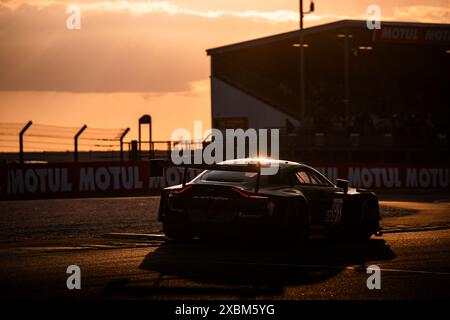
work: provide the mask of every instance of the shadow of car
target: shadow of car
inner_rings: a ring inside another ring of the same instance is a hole
[[[333,277],[348,268],[365,273],[367,262],[391,260],[396,256],[383,239],[372,239],[367,242],[358,244],[342,242],[314,241],[306,247],[283,247],[276,243],[228,242],[216,242],[194,241],[182,244],[168,241],[146,256],[140,265],[140,269],[159,273],[158,279],[143,284],[134,284],[128,279],[119,279],[109,285],[107,289],[116,293],[123,293],[156,298],[166,296],[173,298],[194,297],[199,295],[217,298],[228,298],[232,296],[249,297],[262,296],[275,298],[282,295],[286,286],[298,286],[322,282]]]

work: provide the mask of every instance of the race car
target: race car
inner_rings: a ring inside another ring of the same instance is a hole
[[[296,243],[303,243],[312,238],[321,237],[341,237],[357,240],[367,240],[373,235],[381,235],[379,205],[377,195],[366,190],[350,188],[347,181],[339,179],[335,185],[318,171],[307,165],[289,161],[251,158],[225,161],[214,165],[184,165],[184,178],[182,184],[163,189],[160,200],[159,219],[163,224],[163,229],[167,237],[176,240],[187,240],[195,238],[219,238],[241,236],[260,237],[275,237]],[[190,168],[203,171],[191,181],[187,182],[187,173]],[[261,174],[262,169],[270,166],[278,168],[276,174],[266,175]]]

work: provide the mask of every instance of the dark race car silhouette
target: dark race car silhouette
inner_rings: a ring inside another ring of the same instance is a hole
[[[377,195],[366,190],[349,188],[347,181],[338,179],[336,186],[315,169],[304,164],[288,161],[250,158],[225,161],[214,165],[184,165],[184,180],[182,184],[163,189],[160,202],[159,219],[162,223],[166,236],[175,240],[187,240],[197,237],[216,237],[221,238],[233,236],[269,237],[273,235],[291,242],[303,242],[314,237],[340,237],[361,241],[369,239],[373,235],[381,235],[379,207]],[[188,168],[205,170],[190,182],[186,181]],[[280,167],[275,175],[261,175],[262,168],[270,165]]]

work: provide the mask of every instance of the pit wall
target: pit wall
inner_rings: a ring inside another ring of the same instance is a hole
[[[89,197],[128,196],[158,195],[162,188],[181,183],[183,174],[179,168],[171,167],[162,170],[161,166],[150,162],[100,162],[78,163],[62,163],[14,165],[0,167],[0,199],[4,200],[23,199]],[[335,182],[337,178],[347,179],[353,187],[372,189],[450,189],[450,165],[431,165],[365,164],[336,165],[332,164],[309,164],[327,176],[331,181]],[[195,170],[188,170],[188,180],[193,178],[200,172]]]

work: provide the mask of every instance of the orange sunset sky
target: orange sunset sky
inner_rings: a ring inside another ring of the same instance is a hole
[[[194,120],[203,120],[206,128],[210,126],[209,59],[204,51],[209,48],[296,29],[298,25],[298,0],[178,0],[156,1],[88,1],[0,0],[0,122],[25,122],[29,120],[39,123],[77,127],[84,124],[94,127],[118,128],[131,127],[131,137],[137,136],[137,120],[142,114],[149,113],[153,116],[155,140],[167,140],[175,128],[187,128],[192,130]],[[305,27],[347,18],[365,19],[368,5],[380,5],[384,20],[432,22],[450,23],[450,0],[316,0],[316,13],[306,16]],[[81,9],[81,30],[66,30],[67,4],[78,4]],[[305,9],[310,1],[305,0]]]

